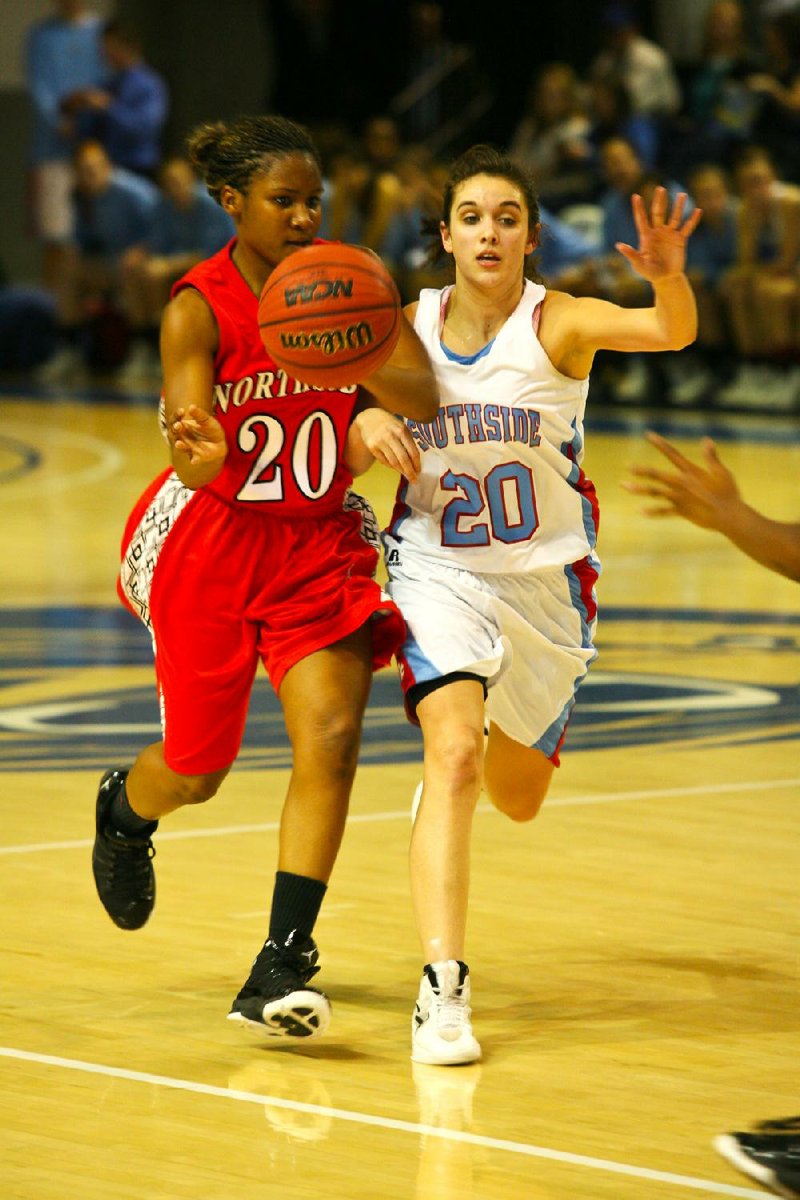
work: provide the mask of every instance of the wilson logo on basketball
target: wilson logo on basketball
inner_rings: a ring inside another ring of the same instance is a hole
[[[370,345],[373,341],[372,325],[365,321],[347,326],[311,332],[297,331],[299,332],[281,331],[280,336],[281,346],[287,350],[308,350],[317,349],[330,356],[345,351],[362,348]]]
[[[300,284],[284,289],[284,300],[287,307],[292,307],[298,304],[305,304],[324,300],[329,298],[342,296],[351,298],[353,289],[353,283],[352,279],[322,279],[309,284]]]

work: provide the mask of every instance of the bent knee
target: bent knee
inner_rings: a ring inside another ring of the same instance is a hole
[[[215,796],[227,772],[208,775],[192,776],[175,776],[175,784],[181,806],[203,804]]]
[[[310,722],[292,736],[295,766],[307,761],[336,773],[347,773],[354,769],[358,758],[361,736],[361,720],[352,714],[330,714],[323,719]]]
[[[457,791],[473,788],[479,788],[483,772],[483,735],[475,733],[471,728],[439,737],[425,749],[426,772],[429,771],[446,782],[452,790]]]
[[[544,794],[517,792],[510,794],[501,793],[497,794],[490,791],[489,796],[495,808],[515,822],[524,823],[533,820],[538,814],[543,804],[545,798]]]

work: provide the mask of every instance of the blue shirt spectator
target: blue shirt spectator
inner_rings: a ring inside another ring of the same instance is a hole
[[[637,192],[644,194],[647,188],[661,182],[667,189],[670,210],[678,193],[686,190],[674,181],[662,180],[647,174],[633,145],[625,138],[615,136],[605,142],[601,149],[602,166],[609,187],[600,197],[599,202],[603,211],[602,241],[601,252],[611,255],[615,254],[616,242],[622,242],[635,247],[638,243],[638,234],[632,213],[631,196]],[[688,200],[683,216],[688,215],[695,206]]]
[[[131,246],[144,242],[149,231],[152,214],[158,200],[158,190],[154,184],[112,164],[103,147],[97,142],[88,141],[81,146],[76,155],[77,184],[74,195],[75,216],[74,239],[80,253],[85,256],[109,259],[117,258]]]
[[[738,205],[729,188],[725,172],[713,163],[696,168],[690,179],[690,193],[693,199],[703,210],[703,219],[689,241],[687,251],[687,273],[697,281],[715,286],[723,275],[737,261],[738,237]]]
[[[146,240],[148,253],[164,257],[192,255],[198,261],[214,254],[235,234],[235,224],[226,212],[216,203],[197,179],[189,160],[176,156],[164,161],[160,175],[161,192],[151,216]]]
[[[547,279],[555,279],[564,272],[582,264],[596,255],[598,251],[597,245],[589,238],[540,204],[540,218],[542,226],[536,260],[539,271]]]
[[[83,138],[95,138],[102,142],[114,165],[154,177],[161,160],[161,136],[168,112],[169,96],[166,84],[160,75],[143,60],[138,35],[121,21],[113,19],[104,25],[102,33],[103,54],[111,72],[103,86],[78,90],[66,99],[66,108],[77,116],[79,132]]]
[[[31,159],[34,164],[55,160],[68,162],[73,155],[72,124],[62,111],[62,101],[75,90],[99,86],[105,73],[100,44],[101,19],[82,4],[62,3],[55,5],[61,12],[34,25],[29,31],[25,49],[25,68],[27,89],[32,102],[34,116]]]

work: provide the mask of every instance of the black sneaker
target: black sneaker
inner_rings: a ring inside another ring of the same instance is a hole
[[[318,950],[312,938],[296,939],[294,930],[283,945],[268,939],[255,960],[249,977],[233,1003],[228,1019],[239,1022],[269,1036],[306,1038],[322,1034],[330,1021],[330,1003],[324,992],[307,986],[309,979],[318,972]]]
[[[800,1139],[800,1115],[786,1118],[764,1120],[756,1123],[755,1128],[759,1131],[765,1133],[796,1133]]]
[[[150,836],[130,837],[116,831],[109,823],[110,807],[127,775],[127,770],[111,769],[104,774],[99,787],[96,809],[96,834],[92,857],[94,879],[101,902],[114,923],[121,929],[134,930],[143,926],[151,915],[155,902],[155,876],[151,860],[156,854]],[[158,822],[153,822],[149,832],[154,832]]]
[[[749,1177],[770,1188],[778,1195],[795,1200],[800,1196],[800,1137],[795,1133],[763,1133],[736,1132],[719,1136],[713,1142],[715,1149],[737,1168]]]

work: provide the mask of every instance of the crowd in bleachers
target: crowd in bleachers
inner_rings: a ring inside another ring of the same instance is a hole
[[[533,172],[542,202],[543,227],[533,266],[549,285],[630,305],[649,304],[649,290],[614,249],[618,242],[636,243],[629,198],[663,183],[672,198],[684,190],[705,214],[689,248],[689,270],[701,313],[698,343],[680,355],[604,356],[596,374],[611,399],[787,410],[800,406],[800,3],[762,5],[757,39],[746,28],[746,5],[738,0],[710,0],[702,10],[702,49],[694,61],[677,64],[653,38],[643,36],[635,9],[614,2],[602,11],[603,44],[585,71],[560,60],[533,65],[528,95],[515,123],[494,140]],[[53,180],[69,177],[70,236],[46,241],[53,258],[44,279],[57,299],[60,349],[40,370],[44,380],[64,378],[87,364],[86,327],[110,302],[124,317],[119,349],[106,356],[130,378],[154,374],[158,320],[171,284],[192,262],[215,251],[233,233],[227,218],[202,190],[181,155],[163,157],[160,139],[168,103],[168,88],[144,62],[135,32],[116,21],[100,23],[80,0],[65,1],[74,39],[76,11],[87,47],[94,36],[97,51],[71,56],[67,88],[49,115],[51,132],[39,148],[40,174],[52,200]],[[423,286],[441,286],[447,267],[429,261],[430,229],[438,217],[441,184],[449,159],[486,129],[487,88],[472,51],[443,41],[442,5],[416,4],[430,24],[407,82],[385,109],[350,123],[286,111],[310,123],[325,160],[324,236],[367,245],[385,258],[406,301]],[[35,31],[29,49],[30,90],[36,107],[36,69],[53,88],[51,59],[35,57]],[[453,102],[453,76],[472,101]]]

